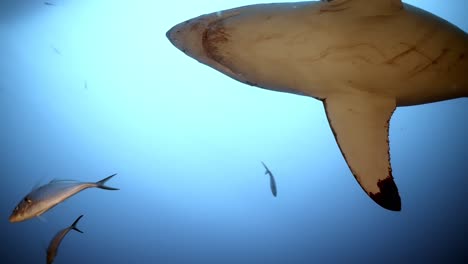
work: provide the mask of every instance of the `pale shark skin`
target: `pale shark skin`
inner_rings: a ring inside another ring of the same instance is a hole
[[[54,180],[44,185],[34,189],[22,199],[14,209],[8,220],[12,223],[20,222],[40,216],[44,213],[70,197],[88,188],[98,188],[108,190],[119,190],[119,189],[106,186],[103,184],[117,174],[113,174],[97,182],[82,182],[66,180]]]
[[[84,215],[80,215],[70,226],[61,230],[54,236],[50,242],[46,252],[46,263],[49,264],[53,263],[54,260],[57,255],[58,251],[58,249],[63,239],[68,233],[70,230],[74,230],[78,232],[83,233],[83,232],[76,227],[76,226],[78,222],[83,216]]]
[[[262,4],[242,7],[200,16],[174,26],[166,35],[173,44],[189,56],[239,81],[266,89],[309,96],[323,101],[329,123],[341,151],[351,171],[363,189],[377,203],[388,210],[401,211],[401,201],[391,170],[388,135],[390,118],[396,107],[423,104],[468,96],[468,35],[452,24],[425,11],[396,0],[333,0],[335,1]]]

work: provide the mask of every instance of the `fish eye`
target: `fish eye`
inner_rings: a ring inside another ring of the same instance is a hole
[[[32,202],[32,200],[26,197],[24,199],[25,202],[30,203]]]
[[[18,211],[19,209],[19,207],[17,205],[14,209],[14,211]]]

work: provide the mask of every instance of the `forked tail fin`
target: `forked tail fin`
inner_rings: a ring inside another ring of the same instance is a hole
[[[73,223],[70,227],[70,229],[72,229],[81,233],[85,233],[83,231],[79,230],[76,226],[78,222],[83,216],[84,215],[80,215]]]
[[[262,160],[261,162],[265,169],[265,175],[270,174],[270,172],[268,168],[263,162]]]
[[[106,181],[107,181],[117,174],[117,173],[114,174],[109,176],[97,182],[96,183],[97,186],[95,187],[107,190],[120,190],[117,188],[109,187],[105,185],[104,185]]]

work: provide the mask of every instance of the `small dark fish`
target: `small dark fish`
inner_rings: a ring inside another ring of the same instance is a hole
[[[270,178],[270,186],[272,194],[276,197],[277,195],[277,188],[276,183],[274,177],[272,173],[268,168],[263,162],[261,162],[266,170],[265,173],[265,175],[268,174]]]
[[[63,229],[56,234],[50,242],[50,243],[47,250],[47,254],[46,258],[47,264],[51,264],[54,260],[57,254],[59,246],[63,239],[68,233],[70,230],[74,230],[81,233],[84,233],[75,226],[78,222],[83,216],[84,215],[80,215],[72,224],[72,225],[64,229]]]
[[[84,82],[84,89],[88,89],[88,85],[86,79]]]
[[[97,182],[82,182],[66,180],[54,180],[44,185],[34,189],[21,200],[15,208],[9,218],[9,221],[13,223],[27,220],[39,216],[50,209],[72,196],[85,189],[94,187],[107,190],[119,190],[119,189],[106,186],[104,183],[117,174],[113,174]]]
[[[45,1],[47,2],[44,2],[44,5],[53,6],[55,6],[55,3],[49,2]]]
[[[55,46],[51,45],[51,47],[56,54],[61,55],[62,55],[59,49],[58,50]]]

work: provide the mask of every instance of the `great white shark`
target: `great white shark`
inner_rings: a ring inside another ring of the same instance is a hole
[[[468,36],[465,32],[441,18],[423,10],[396,0],[331,0],[290,3],[257,4],[212,13],[193,18],[174,26],[166,34],[172,44],[189,56],[241,82],[266,89],[309,96],[322,101],[332,131],[350,170],[365,192],[378,204],[384,208],[395,211],[401,211],[401,200],[392,173],[389,149],[389,122],[396,107],[417,105],[464,97],[468,97]]]

